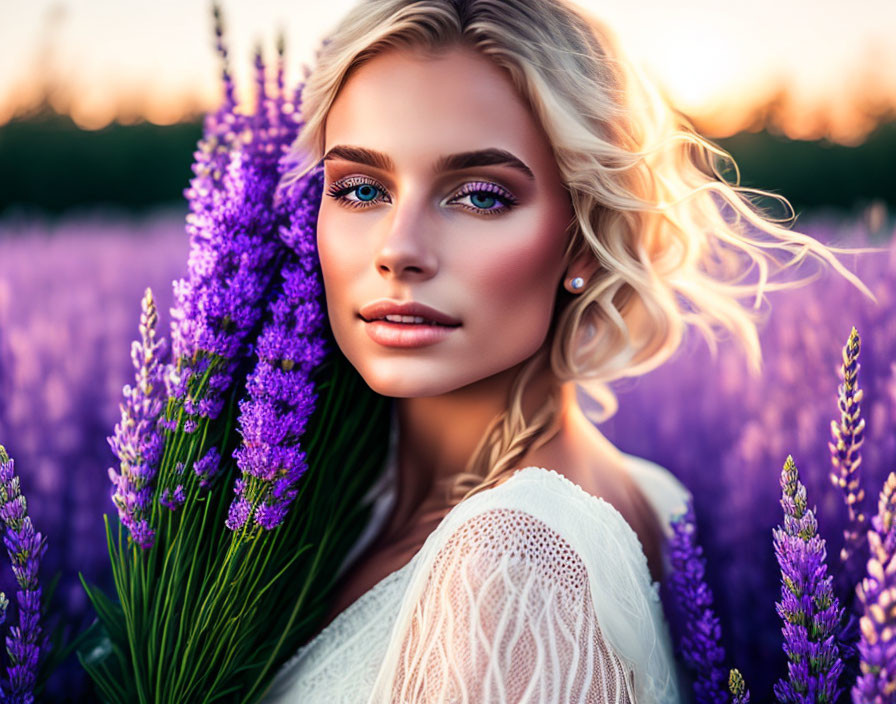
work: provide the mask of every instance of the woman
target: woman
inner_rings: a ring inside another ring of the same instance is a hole
[[[345,562],[325,627],[282,668],[265,702],[676,702],[682,699],[666,624],[656,592],[663,570],[663,542],[671,516],[681,510],[688,492],[663,468],[619,451],[584,417],[575,389],[586,384],[611,416],[616,406],[606,382],[656,368],[676,350],[687,322],[706,332],[719,323],[744,344],[755,373],[760,363],[755,311],[742,308],[736,298],[755,293],[757,307],[764,287],[732,284],[747,260],[758,264],[765,280],[769,247],[823,259],[868,292],[821,244],[773,224],[717,174],[712,155],[724,155],[703,140],[630,68],[604,28],[561,0],[367,0],[354,7],[326,42],[304,87],[301,130],[286,183],[324,164],[324,194],[316,226],[330,324],[338,347],[374,391],[395,399],[390,459],[373,521]],[[765,241],[746,236],[744,220],[770,237]]]

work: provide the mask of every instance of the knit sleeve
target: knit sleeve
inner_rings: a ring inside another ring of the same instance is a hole
[[[619,703],[635,701],[634,676],[605,640],[594,607],[588,570],[602,568],[586,562],[559,533],[530,513],[514,508],[494,508],[474,514],[452,531],[436,553],[405,619],[400,619],[392,635],[370,702],[397,702],[402,704],[469,703]]]

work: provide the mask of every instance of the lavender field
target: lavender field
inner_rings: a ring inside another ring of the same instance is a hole
[[[124,383],[134,383],[129,343],[137,336],[140,302],[145,286],[151,286],[164,315],[172,302],[171,282],[185,272],[188,242],[183,230],[183,213],[166,211],[140,220],[104,215],[85,216],[52,224],[34,220],[7,221],[0,226],[0,442],[15,459],[35,529],[47,535],[49,545],[40,570],[44,584],[59,570],[63,575],[49,609],[77,631],[92,620],[89,603],[77,575],[80,570],[87,580],[111,587],[103,515],[117,522],[106,469],[118,464],[106,440],[121,416],[118,407]],[[58,700],[82,701],[89,683],[75,659],[50,679],[48,694]],[[0,571],[0,587],[8,596],[15,593],[14,580],[7,564]]]
[[[861,467],[871,508],[887,474],[896,469],[896,239],[887,220],[818,218],[798,225],[819,240],[841,246],[890,246],[887,254],[843,257],[844,264],[864,280],[878,298],[878,306],[841,278],[828,271],[812,284],[796,291],[770,294],[771,316],[761,335],[765,366],[762,377],[749,377],[743,357],[724,342],[713,360],[704,341],[692,333],[674,359],[646,377],[618,382],[619,412],[599,427],[616,446],[670,468],[694,493],[699,539],[707,552],[707,579],[714,593],[729,663],[742,671],[755,701],[772,701],[772,684],[787,671],[774,602],[780,592],[780,574],[772,548],[772,530],[781,520],[779,475],[788,453],[793,456],[827,542],[829,567],[835,572],[847,514],[841,496],[829,480],[831,421],[838,420],[837,391],[841,351],[854,325],[861,336],[859,386],[863,389],[862,412],[866,425]],[[111,589],[102,515],[116,521],[106,469],[116,462],[106,440],[118,419],[122,385],[132,382],[130,342],[136,338],[141,296],[147,285],[153,289],[161,315],[160,330],[167,330],[172,280],[185,274],[188,244],[181,212],[165,211],[138,220],[101,213],[50,223],[30,218],[0,222],[0,441],[14,458],[35,528],[48,536],[49,547],[40,569],[43,581],[61,571],[60,585],[49,607],[50,615],[78,630],[90,622],[89,606],[76,574]],[[74,662],[51,677],[48,695],[56,701],[77,701],[87,696],[88,682]],[[0,589],[14,593],[11,571],[0,568]]]
[[[896,470],[896,244],[891,223],[884,237],[875,237],[865,222],[818,220],[800,228],[820,241],[842,247],[888,246],[887,254],[845,255],[841,261],[867,284],[879,301],[877,305],[831,270],[803,289],[769,294],[771,313],[766,327],[760,330],[764,368],[760,378],[749,377],[744,358],[723,343],[715,361],[704,342],[692,335],[669,363],[648,375],[618,384],[619,412],[600,428],[619,448],[652,460],[670,469],[693,492],[698,532],[707,556],[707,581],[714,594],[729,661],[743,672],[755,701],[774,701],[771,684],[787,672],[781,645],[781,622],[773,606],[781,591],[781,573],[772,548],[772,529],[782,523],[780,474],[788,455],[792,455],[807,490],[809,508],[816,506],[820,535],[827,541],[828,567],[836,576],[848,513],[840,490],[831,484],[831,422],[840,422],[837,391],[843,348],[854,325],[862,338],[858,387],[864,391],[860,414],[866,423],[861,454],[867,510],[875,514],[880,491],[889,472]],[[838,584],[841,602],[854,585]]]

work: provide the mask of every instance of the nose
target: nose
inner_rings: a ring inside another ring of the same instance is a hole
[[[383,278],[423,280],[433,277],[438,269],[438,260],[421,215],[397,209],[391,221],[386,224],[387,230],[374,257],[374,265]]]

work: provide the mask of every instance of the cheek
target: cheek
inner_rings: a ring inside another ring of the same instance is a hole
[[[324,201],[320,209],[316,226],[318,252],[322,271],[325,280],[348,283],[354,280],[360,271],[370,265],[371,257],[364,245],[365,241],[360,220],[353,220],[337,206]],[[341,289],[336,291],[337,295],[344,293]]]
[[[501,329],[518,328],[521,333],[529,331],[533,337],[545,338],[557,292],[557,282],[562,272],[562,235],[553,227],[524,238],[518,237],[477,247],[474,255],[468,258],[466,265],[475,298],[473,302],[485,314],[478,317],[483,325],[499,325]]]
[[[344,270],[347,265],[346,257],[339,257],[340,250],[344,248],[320,231],[318,231],[317,246],[319,256],[321,271],[324,279],[325,285],[332,281],[337,281],[345,277]],[[331,285],[326,288],[332,289]]]
[[[316,241],[322,272],[325,278],[339,276],[340,268],[345,266],[345,259],[339,256],[341,250],[345,250],[345,243],[340,240],[339,234],[341,230],[337,218],[330,214],[328,205],[325,200],[321,206],[316,224]]]
[[[345,324],[345,312],[350,303],[349,298],[353,281],[357,280],[360,253],[357,247],[353,247],[342,237],[338,236],[340,229],[323,216],[318,220],[317,245],[329,319],[335,335],[339,338],[341,329]]]

